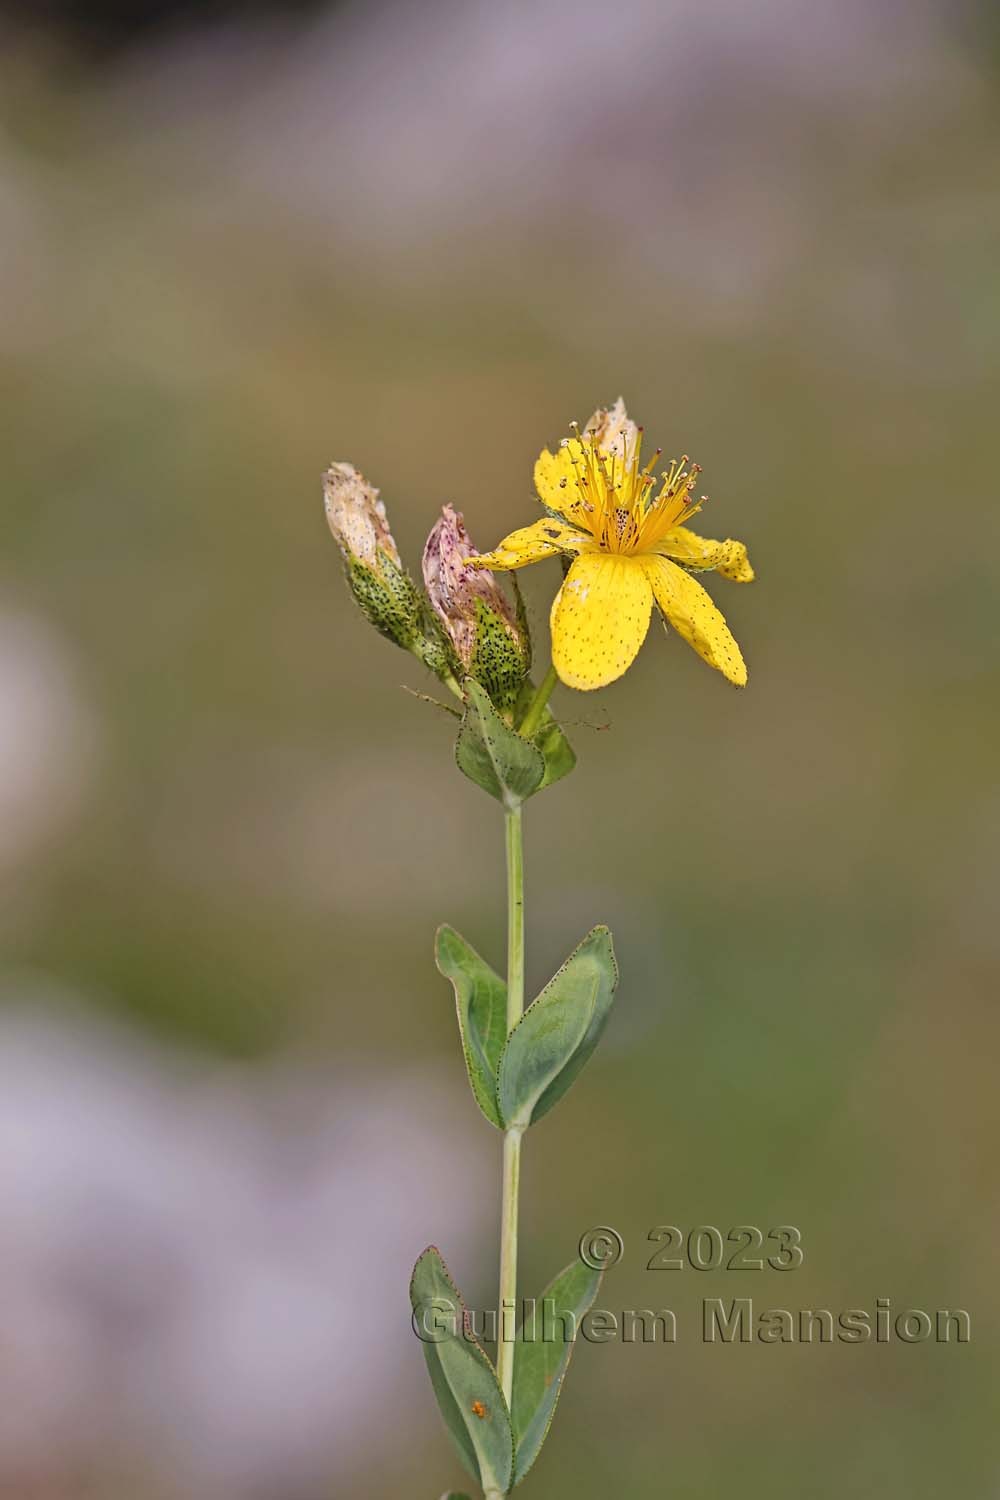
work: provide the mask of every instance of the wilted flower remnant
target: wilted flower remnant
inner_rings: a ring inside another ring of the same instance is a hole
[[[410,649],[419,633],[420,606],[417,592],[404,571],[379,492],[367,483],[361,473],[348,463],[333,463],[324,476],[324,499],[328,523],[341,551],[355,598],[370,622],[385,636],[406,649]]]
[[[463,676],[470,675],[482,684],[497,708],[505,712],[513,707],[530,666],[530,639],[521,611],[517,616],[489,570],[470,567],[468,562],[479,555],[470,540],[461,514],[447,504],[428,537],[423,556],[423,576],[429,600],[441,621],[456,654]]]
[[[344,560],[348,581],[355,599],[367,619],[382,635],[418,657],[443,681],[453,680],[453,661],[449,647],[427,602],[403,567],[378,490],[371,486],[352,464],[335,461],[323,476],[324,501],[328,523]]]

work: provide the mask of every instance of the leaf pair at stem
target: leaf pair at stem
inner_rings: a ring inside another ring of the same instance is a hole
[[[466,705],[455,749],[456,761],[462,773],[510,810],[516,809],[528,798],[568,774],[577,763],[574,751],[548,708],[544,708],[538,728],[529,737],[518,733],[498,713],[486,692],[475,679],[468,677],[463,684]],[[528,709],[534,690],[527,682],[515,716],[520,720]]]
[[[436,1247],[429,1247],[418,1260],[411,1284],[411,1300],[437,1402],[461,1458],[489,1496],[506,1495],[527,1473],[546,1437],[573,1349],[576,1325],[596,1297],[602,1274],[577,1260],[564,1269],[542,1293],[540,1329],[536,1309],[514,1337],[512,1400],[507,1404],[495,1367],[470,1328],[462,1299]],[[565,1093],[597,1045],[613,1000],[618,975],[609,929],[599,925],[588,934],[508,1033],[506,983],[456,931],[444,925],[437,934],[436,957],[439,970],[452,982],[470,1086],[482,1113],[496,1128],[518,1133],[542,1117]]]
[[[421,1255],[414,1269],[410,1291],[415,1320],[420,1320],[427,1366],[442,1415],[462,1461],[487,1495],[506,1495],[527,1474],[546,1438],[573,1350],[575,1327],[595,1301],[603,1273],[576,1260],[551,1282],[541,1297],[541,1321],[533,1309],[527,1324],[518,1329],[515,1343],[513,1396],[508,1408],[492,1362],[471,1331],[463,1301],[437,1249],[431,1246]]]
[[[482,1113],[498,1129],[525,1128],[543,1116],[568,1089],[596,1047],[610,1011],[619,975],[607,926],[593,927],[508,1034],[506,1023],[507,989],[505,981],[450,926],[442,926],[437,933],[436,959],[439,970],[453,984],[460,1032],[470,1085]]]

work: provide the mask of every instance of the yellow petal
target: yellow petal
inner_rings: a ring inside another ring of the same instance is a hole
[[[691,575],[663,556],[647,554],[639,558],[660,610],[672,626],[705,660],[738,686],[744,686],[747,680],[747,671],[741,652],[722,615],[706,591]]]
[[[487,567],[499,570],[515,570],[551,556],[561,551],[577,552],[584,543],[591,540],[564,522],[550,518],[546,518],[511,533],[501,541],[493,551],[470,560],[473,567]]]
[[[642,558],[589,550],[575,559],[552,606],[551,621],[553,663],[563,683],[581,690],[599,689],[622,675],[633,661],[648,632],[653,596]]]
[[[723,576],[738,582],[753,581],[754,573],[744,544],[734,540],[717,541],[702,537],[680,525],[669,531],[655,547],[655,551],[673,559],[692,571],[717,571]]]
[[[572,438],[559,446],[555,453],[544,449],[536,461],[534,475],[536,492],[542,503],[552,510],[580,524],[589,512],[581,495],[578,476],[582,469],[583,448],[578,439]]]

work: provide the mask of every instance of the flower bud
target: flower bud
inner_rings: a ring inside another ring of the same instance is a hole
[[[467,567],[468,560],[479,555],[466,532],[462,515],[447,504],[427,540],[423,557],[423,577],[429,600],[451,643],[463,673],[474,677],[485,689],[499,712],[507,712],[513,707],[530,665],[530,638],[520,610],[516,615],[490,570]]]
[[[378,493],[351,464],[334,462],[323,476],[324,500],[328,524],[343,556],[350,588],[364,615],[379,632],[406,650],[420,650],[423,604],[416,586],[404,570]]]

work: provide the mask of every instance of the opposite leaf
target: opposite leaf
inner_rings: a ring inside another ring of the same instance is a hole
[[[569,773],[576,763],[576,754],[548,705],[541,716],[541,724],[531,737],[532,744],[537,745],[546,764],[546,771],[537,790],[542,791]],[[514,722],[519,723],[528,711],[528,706],[535,694],[535,685],[530,678],[526,678],[514,711]]]
[[[456,762],[465,775],[510,810],[515,809],[539,788],[545,777],[545,763],[542,752],[532,742],[521,737],[499,716],[484,689],[470,676],[464,682],[466,708],[456,744]]]
[[[466,1309],[437,1249],[431,1246],[417,1260],[411,1280],[410,1295],[416,1327],[422,1341],[426,1363],[441,1413],[463,1462],[484,1490],[495,1489],[506,1495],[511,1483],[513,1467],[513,1439],[509,1413],[492,1364],[483,1349],[466,1329]]]
[[[506,1124],[524,1127],[539,1119],[567,1090],[597,1045],[613,1000],[618,974],[609,930],[604,926],[595,926],[524,1014],[508,1038],[499,1066],[498,1099],[500,1113]]]
[[[492,1124],[502,1129],[503,1123],[497,1104],[497,1071],[500,1057],[507,1035],[506,1017],[507,987],[505,982],[450,926],[444,925],[437,932],[435,954],[438,969],[453,985],[462,1044],[471,1088],[481,1111]]]
[[[603,1275],[578,1259],[562,1271],[546,1288],[541,1298],[532,1302],[530,1312],[518,1332],[514,1356],[512,1415],[515,1443],[514,1485],[522,1480],[538,1455],[549,1429],[574,1346],[580,1320],[594,1303]]]
[[[541,751],[545,764],[545,774],[537,790],[543,790],[568,774],[576,765],[576,755],[550,708],[546,705],[540,726],[531,738],[533,744]],[[520,722],[535,694],[534,684],[528,679],[522,689],[515,713],[516,722]]]
[[[542,753],[545,765],[545,774],[538,790],[542,790],[569,774],[576,765],[576,755],[562,729],[549,710],[547,710],[541,726],[533,737],[533,742]]]

